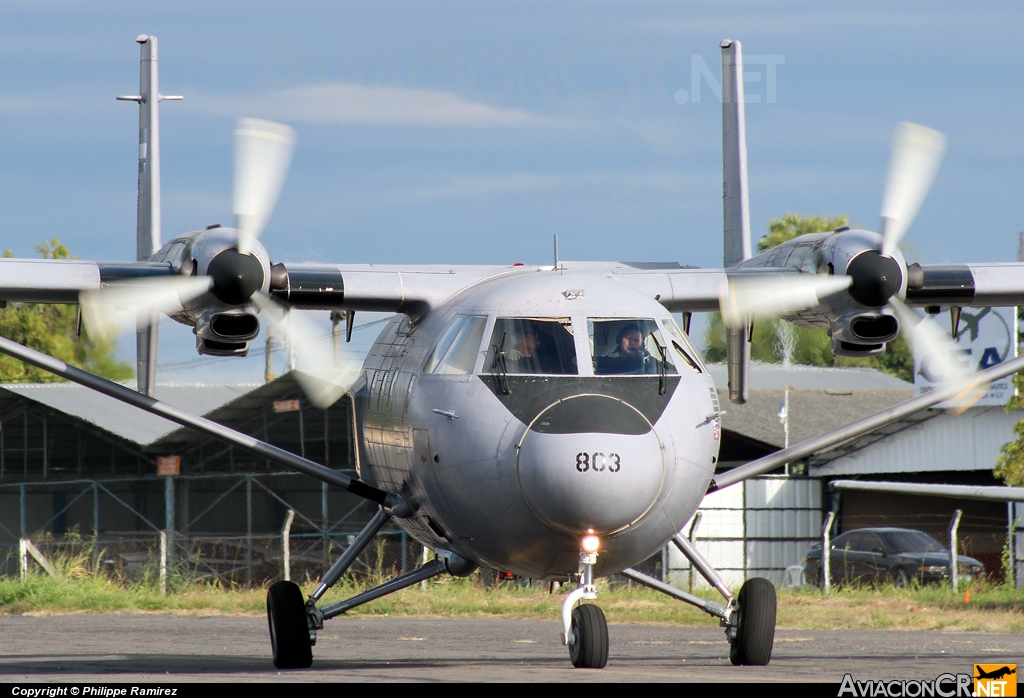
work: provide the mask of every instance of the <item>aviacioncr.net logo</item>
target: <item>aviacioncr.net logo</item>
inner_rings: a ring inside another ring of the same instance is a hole
[[[889,698],[973,698],[973,677],[969,674],[953,674],[945,673],[932,680],[869,680],[863,681],[855,680],[851,674],[845,674],[837,697],[849,696],[856,698],[875,698],[883,696]]]

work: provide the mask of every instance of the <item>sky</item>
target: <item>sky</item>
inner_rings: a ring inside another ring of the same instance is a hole
[[[741,40],[746,58],[747,134],[754,243],[782,213],[848,215],[853,224],[876,229],[892,133],[899,121],[914,121],[945,132],[949,144],[942,168],[907,238],[911,258],[923,262],[1015,260],[1018,231],[1023,230],[1024,141],[1018,121],[1024,110],[1023,6],[1019,3],[885,2],[708,2],[626,1],[456,2],[60,2],[7,0],[0,10],[0,244],[20,256],[34,256],[35,243],[57,236],[81,259],[113,260],[134,258],[138,113],[136,106],[113,97],[138,92],[138,34],[152,34],[159,42],[161,92],[185,97],[162,105],[163,240],[214,223],[231,224],[232,128],[242,115],[282,121],[297,129],[298,143],[288,180],[262,239],[275,261],[409,264],[550,263],[555,233],[564,260],[670,261],[715,268],[722,262],[720,51],[721,39]],[[162,323],[160,381],[261,381],[264,358],[216,359],[196,356],[191,328]],[[354,345],[365,350],[381,325],[358,328]],[[118,353],[131,361],[135,342],[127,336]],[[357,328],[382,318],[357,317]]]

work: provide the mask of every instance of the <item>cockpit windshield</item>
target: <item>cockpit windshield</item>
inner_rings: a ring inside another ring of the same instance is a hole
[[[588,324],[595,375],[628,375],[677,373],[672,357],[657,325],[653,319],[636,318],[598,319],[590,318]]]
[[[576,375],[578,371],[572,324],[569,318],[500,318],[495,319],[495,324],[483,369],[483,373]]]

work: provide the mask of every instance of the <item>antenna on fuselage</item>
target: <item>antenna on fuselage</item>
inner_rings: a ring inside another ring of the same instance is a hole
[[[559,260],[558,239],[557,232],[553,236],[553,257],[554,259],[553,270],[559,270],[560,267]]]
[[[133,101],[139,103],[139,127],[137,223],[137,261],[147,261],[161,246],[160,153],[159,142],[159,102],[165,100],[182,100],[180,95],[163,95],[159,94],[157,38],[143,34],[135,39],[140,45],[140,94],[115,97],[120,101]],[[151,310],[151,317],[144,316],[141,311],[137,323],[137,391],[152,397],[155,393],[159,314]]]

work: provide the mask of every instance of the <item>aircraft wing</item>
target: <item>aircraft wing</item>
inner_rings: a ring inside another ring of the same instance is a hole
[[[440,304],[460,291],[488,279],[504,275],[550,271],[551,267],[499,265],[401,265],[276,264],[273,279],[274,294],[294,307],[310,309],[339,309],[414,313]],[[148,262],[96,262],[77,260],[10,259],[0,259],[0,301],[77,304],[79,291],[94,289],[108,282],[144,277],[173,276],[171,264]],[[672,312],[717,312],[721,287],[730,278],[753,275],[799,274],[796,269],[779,268],[725,269],[685,267],[673,262],[562,262],[563,268],[610,276],[654,298]],[[1024,305],[1024,263],[912,264],[906,302],[911,307],[942,306],[980,307]]]
[[[907,305],[916,307],[937,306],[985,307],[996,306],[1024,306],[1024,263],[976,263],[972,264],[946,264],[912,265],[909,271],[910,281],[906,298]],[[921,268],[920,278],[916,278],[915,265]]]
[[[69,304],[78,304],[79,292],[97,288],[112,281],[151,276],[169,276],[172,272],[169,264],[145,262],[129,263],[101,263],[78,260],[26,259],[0,258],[0,301]]]

